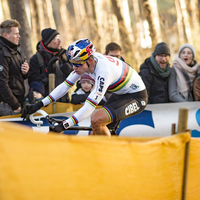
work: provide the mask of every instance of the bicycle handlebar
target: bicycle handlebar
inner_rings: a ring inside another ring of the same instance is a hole
[[[40,120],[40,117],[39,120],[35,120],[33,116],[34,116],[35,113],[39,113],[40,114],[46,119],[47,119],[48,123],[53,125],[57,125],[63,121],[64,120],[59,119],[55,119],[55,118],[49,116],[46,112],[42,110],[39,110],[29,116],[30,120],[32,123],[37,125],[38,126],[42,125],[43,123],[44,122]],[[79,130],[88,131],[92,131],[92,127],[80,126],[72,126],[74,127],[70,127],[66,130]],[[116,131],[119,125],[120,121],[119,121],[113,126],[115,127],[108,127],[111,132],[111,135],[116,135]]]
[[[47,118],[48,123],[54,125],[56,125],[62,122],[64,120],[59,119],[55,119],[55,118],[49,116],[46,112],[42,110],[39,110],[29,116],[29,118],[32,123],[37,125],[38,126],[42,125],[43,123],[44,122],[40,120],[40,117],[39,120],[35,120],[34,118],[34,114],[38,113],[42,115],[42,118],[43,116],[46,120]],[[70,127],[66,130],[77,130],[92,131],[92,128],[91,127],[81,126],[72,126],[74,127]]]

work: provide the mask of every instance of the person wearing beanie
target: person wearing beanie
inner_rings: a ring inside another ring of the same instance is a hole
[[[141,64],[139,74],[145,84],[148,94],[148,104],[164,103],[168,103],[169,101],[168,86],[168,81],[170,73],[170,63],[169,65],[170,51],[169,47],[165,42],[161,42],[156,45],[154,50],[151,56],[145,59],[144,63]]]
[[[33,83],[37,82],[40,84],[42,83],[45,89],[44,95],[41,96],[46,97],[49,93],[49,74],[54,74],[55,76],[55,86],[56,86],[63,82],[73,69],[72,66],[68,60],[66,54],[66,49],[62,48],[61,43],[62,42],[60,36],[59,32],[55,29],[50,28],[46,28],[41,31],[41,35],[42,39],[38,43],[36,47],[37,51],[31,58],[29,63],[30,67],[30,74],[28,80],[30,86]],[[67,94],[62,97],[62,98],[57,101],[59,102],[63,102],[68,103],[69,101],[69,97],[68,92]],[[29,92],[30,92],[29,97],[32,97],[32,91],[31,86]],[[29,99],[29,104],[31,100],[32,101],[33,100]]]
[[[72,93],[71,99],[71,103],[74,104],[84,104],[85,101],[90,93],[93,89],[94,84],[95,86],[95,80],[88,75],[86,74],[82,76],[79,82],[80,84],[80,88],[77,88],[74,93]],[[106,102],[105,97],[100,103],[99,105],[103,105]]]
[[[183,102],[194,101],[193,87],[193,83],[198,73],[199,67],[198,63],[195,59],[196,53],[195,48],[190,44],[183,44],[179,49],[178,53],[173,61],[170,75],[169,80],[169,97],[171,102]]]

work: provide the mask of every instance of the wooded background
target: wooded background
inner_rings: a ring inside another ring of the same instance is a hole
[[[172,61],[180,46],[185,43],[189,43],[193,45],[197,52],[196,60],[199,62],[200,45],[199,28],[199,24],[200,18],[199,14],[200,8],[200,0],[0,0],[0,22],[6,19],[10,18],[18,20],[21,25],[20,31],[21,39],[20,37],[21,50],[24,56],[29,60],[32,55],[36,52],[36,45],[41,38],[41,30],[50,27],[58,30],[61,35],[63,48],[67,48],[69,44],[75,40],[82,38],[88,38],[93,42],[98,52],[104,53],[106,44],[110,42],[117,42],[122,48],[122,54],[125,59],[132,67],[138,71],[140,65],[146,58],[150,56],[156,44],[163,41],[169,45],[171,52],[171,56],[170,61]]]

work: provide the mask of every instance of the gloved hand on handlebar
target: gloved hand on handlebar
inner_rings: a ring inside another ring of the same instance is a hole
[[[22,112],[21,119],[22,117],[24,121],[25,118],[26,120],[29,115],[34,113],[38,110],[44,106],[42,102],[42,101],[37,102],[39,103],[33,104],[26,104]]]
[[[65,130],[66,130],[63,125],[63,122],[60,122],[62,123],[58,123],[60,124],[56,126],[50,127],[50,131],[59,133]]]

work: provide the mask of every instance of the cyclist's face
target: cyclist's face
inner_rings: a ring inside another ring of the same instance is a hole
[[[78,75],[81,75],[85,73],[86,71],[87,73],[89,69],[87,63],[86,62],[81,65],[82,66],[77,67],[74,65],[73,64],[73,68]]]

